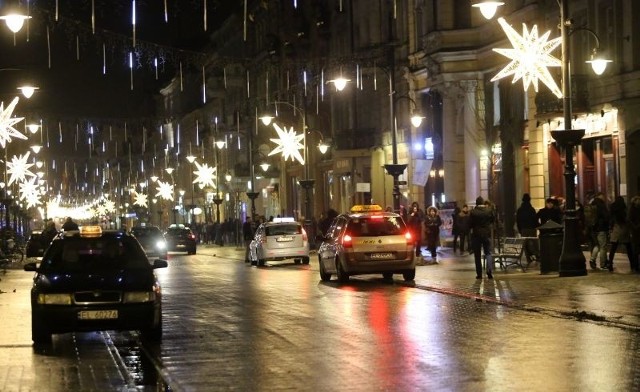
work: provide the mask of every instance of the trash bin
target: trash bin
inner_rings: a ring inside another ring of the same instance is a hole
[[[538,227],[539,235],[540,273],[545,274],[559,271],[559,262],[561,255],[563,243],[563,226],[552,220],[548,220],[546,223]]]

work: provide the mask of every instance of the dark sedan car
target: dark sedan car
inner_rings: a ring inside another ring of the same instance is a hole
[[[167,245],[167,249],[171,251],[186,251],[189,255],[196,254],[196,238],[191,229],[181,224],[173,224],[169,226],[164,234]]]
[[[167,246],[166,241],[162,232],[157,226],[136,226],[131,229],[131,232],[142,246],[149,258],[156,258],[167,259]]]
[[[167,260],[157,259],[150,263],[138,241],[131,235],[120,231],[102,231],[99,226],[82,226],[79,231],[67,233],[54,239],[44,255],[40,264],[30,262],[24,266],[25,271],[35,271],[34,282],[31,292],[32,326],[32,340],[37,344],[50,342],[52,334],[80,331],[121,330],[139,330],[144,338],[151,340],[160,340],[162,335],[161,300],[161,290],[153,269],[167,267]]]

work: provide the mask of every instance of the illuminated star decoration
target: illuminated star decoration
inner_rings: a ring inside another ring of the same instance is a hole
[[[8,181],[8,185],[18,182],[25,181],[27,176],[31,177],[35,177],[35,174],[29,170],[35,164],[31,163],[28,163],[30,152],[28,151],[27,153],[18,157],[14,155],[11,160],[12,161],[7,163],[7,173],[11,174]]]
[[[104,209],[106,212],[107,213],[116,211],[116,206],[115,202],[107,199],[107,200],[104,201]]]
[[[280,128],[275,122],[273,125],[280,138],[270,138],[271,141],[277,144],[277,147],[272,150],[268,155],[270,156],[281,152],[285,161],[291,158],[291,160],[297,159],[300,164],[304,165],[304,159],[300,153],[299,150],[304,148],[304,146],[300,141],[304,138],[304,134],[296,134],[293,128],[285,129]]]
[[[173,185],[169,184],[168,182],[164,182],[159,180],[158,182],[157,180],[158,186],[159,187],[156,187],[157,192],[155,197],[159,197],[165,200],[173,201],[174,200],[173,193]]]
[[[15,124],[23,120],[23,117],[11,117],[13,111],[15,107],[19,100],[16,96],[5,110],[4,107],[4,103],[0,103],[0,146],[5,147],[6,143],[11,142],[12,138],[13,137],[27,140],[27,137],[21,133],[17,131],[14,127]]]
[[[34,176],[29,179],[24,181],[19,184],[19,198],[27,203],[27,208],[38,206],[41,202],[40,200],[41,194],[40,190],[37,177]]]
[[[205,163],[201,165],[196,161],[194,162],[198,170],[192,172],[196,175],[196,179],[193,182],[194,184],[199,183],[204,187],[209,186],[215,188],[215,173],[217,169],[216,167],[210,167]]]
[[[142,207],[147,207],[148,205],[148,197],[147,195],[142,193],[138,193],[135,191],[133,191],[134,201],[134,205]]]
[[[538,80],[542,81],[558,98],[562,98],[562,93],[549,71],[547,67],[561,67],[561,60],[551,55],[551,52],[555,50],[561,43],[561,37],[547,41],[551,31],[548,31],[539,38],[536,24],[534,25],[530,32],[523,22],[523,33],[521,37],[503,18],[499,18],[498,21],[505,32],[514,49],[503,49],[497,48],[493,50],[511,59],[510,63],[490,80],[493,81],[506,77],[513,74],[513,83],[517,82],[519,79],[523,79],[524,89],[527,90],[530,84],[533,84],[535,91],[538,92]]]

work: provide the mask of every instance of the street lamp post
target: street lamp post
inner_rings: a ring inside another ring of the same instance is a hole
[[[585,258],[578,240],[579,223],[576,212],[575,201],[575,185],[574,181],[576,174],[573,161],[573,150],[575,146],[580,144],[585,133],[585,129],[572,129],[571,75],[570,70],[570,50],[569,33],[570,21],[568,17],[568,0],[560,1],[561,38],[562,46],[562,86],[564,121],[565,129],[551,131],[552,137],[564,147],[565,157],[564,177],[565,183],[566,206],[564,218],[564,232],[563,245],[559,263],[559,276],[583,276],[587,274]]]
[[[193,176],[193,172],[190,166],[189,170],[190,174],[191,200],[190,211],[190,222],[192,226],[194,225],[195,221],[195,216],[194,191]],[[193,164],[196,158],[195,156],[191,155],[190,155],[186,157],[187,161],[191,164]]]
[[[250,130],[248,131],[249,135],[248,140],[249,144],[248,146],[250,178],[250,189],[245,193],[250,200],[251,205],[250,209],[251,217],[255,222],[256,214],[255,200],[259,195],[259,193],[255,191],[255,175],[253,161],[253,132]],[[254,126],[256,131],[258,126],[257,123],[257,116],[254,120],[255,122]]]

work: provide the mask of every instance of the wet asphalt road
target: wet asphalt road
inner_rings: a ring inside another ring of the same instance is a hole
[[[164,390],[187,391],[249,390],[354,391],[515,391],[623,391],[640,390],[640,370],[636,364],[640,354],[640,337],[635,330],[559,317],[463,296],[445,294],[403,284],[399,275],[391,283],[375,275],[353,278],[349,284],[320,282],[315,258],[309,266],[273,262],[265,267],[250,267],[237,258],[239,254],[221,249],[192,256],[172,255],[169,268],[157,272],[163,286],[165,339],[161,345],[145,345],[133,333],[71,334],[55,336],[53,346],[43,352],[30,348],[28,332],[21,331],[10,339],[4,330],[0,336],[0,390]],[[28,316],[28,293],[22,311]],[[481,286],[492,284],[487,280],[476,283]]]

